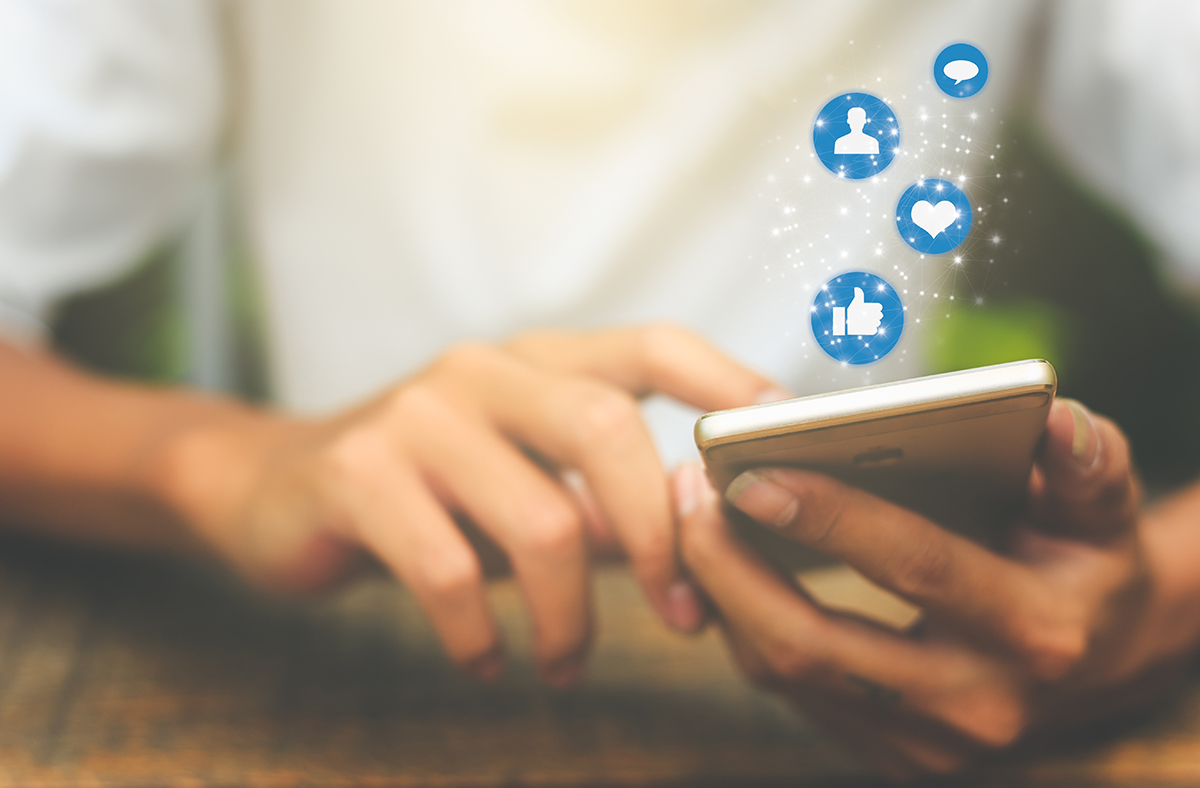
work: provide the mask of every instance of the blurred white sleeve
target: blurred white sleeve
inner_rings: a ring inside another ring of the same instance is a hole
[[[204,0],[0,0],[0,333],[39,335],[57,299],[117,276],[177,226],[186,213],[200,175],[211,164],[220,124],[222,79],[215,8]]]
[[[1160,250],[1176,282],[1200,297],[1200,8],[1200,4],[1186,0],[1064,0],[1051,6],[1044,91],[1039,98],[1039,113],[1052,140],[1085,181],[1134,218]]]

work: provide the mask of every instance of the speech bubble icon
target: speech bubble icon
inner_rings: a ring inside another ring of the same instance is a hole
[[[955,80],[955,86],[964,80],[968,80],[976,76],[980,70],[978,65],[972,61],[968,60],[955,60],[946,64],[943,69],[944,76]]]

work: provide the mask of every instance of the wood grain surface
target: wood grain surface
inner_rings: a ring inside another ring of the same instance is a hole
[[[555,692],[538,685],[529,660],[519,596],[509,584],[498,585],[492,594],[512,651],[510,670],[499,684],[484,688],[448,666],[411,598],[384,577],[366,579],[336,595],[300,602],[271,599],[246,589],[219,571],[153,558],[136,558],[6,540],[0,543],[0,786],[344,786],[873,785],[876,781],[851,757],[790,709],[748,686],[733,670],[716,635],[686,638],[668,633],[654,620],[625,572],[606,569],[596,581],[601,630],[587,680],[575,691]],[[1200,786],[1200,676],[1180,686],[1178,696],[1147,717],[1074,749],[1016,758],[961,782],[972,786]]]

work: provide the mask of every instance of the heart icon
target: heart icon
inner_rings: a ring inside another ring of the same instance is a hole
[[[911,213],[911,221],[933,238],[940,234],[958,218],[958,211],[952,202],[943,200],[934,205],[927,201],[921,200],[914,204]]]

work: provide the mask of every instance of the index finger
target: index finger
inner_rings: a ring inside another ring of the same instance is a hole
[[[539,369],[505,355],[488,351],[474,351],[468,356],[460,356],[456,373],[471,379],[476,404],[493,424],[518,443],[566,467],[580,470],[604,517],[617,534],[649,599],[668,623],[688,632],[702,624],[702,610],[697,595],[682,577],[676,557],[673,518],[666,478],[652,439],[630,394],[599,380]]]
[[[766,468],[744,472],[729,487],[725,496],[740,510],[787,536],[850,564],[870,580],[924,608],[930,614],[967,627],[971,632],[1014,649],[1050,672],[1079,650],[1080,644],[1073,642],[1077,628],[1060,625],[1072,610],[1054,597],[1052,589],[1030,568],[947,531],[922,516],[880,498],[817,473],[789,468]]]
[[[563,332],[528,334],[513,340],[507,345],[511,352],[532,364],[556,371],[598,377],[637,396],[661,393],[705,411],[737,407],[787,397],[786,393],[770,380],[733,359],[702,337],[687,329],[668,323],[655,324],[595,332]]]

